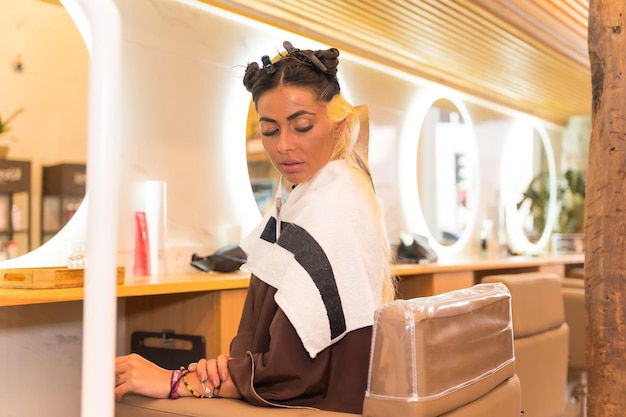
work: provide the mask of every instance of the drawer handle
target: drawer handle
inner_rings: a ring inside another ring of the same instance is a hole
[[[4,275],[4,279],[7,281],[25,281],[26,277],[24,273],[5,273]]]

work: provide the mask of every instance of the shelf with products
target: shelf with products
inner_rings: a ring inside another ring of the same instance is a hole
[[[41,242],[44,243],[58,233],[72,217],[78,209],[84,198],[86,189],[86,164],[63,163],[56,165],[43,167],[42,174],[41,233]]]
[[[16,257],[30,251],[31,174],[31,161],[0,159],[0,259]]]

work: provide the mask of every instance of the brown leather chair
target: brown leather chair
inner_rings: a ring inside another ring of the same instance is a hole
[[[516,365],[515,372],[520,379],[522,408],[525,416],[540,417],[553,417],[562,416],[565,410],[565,400],[567,388],[569,328],[565,320],[563,301],[561,290],[561,279],[558,275],[543,273],[521,273],[506,275],[496,275],[484,277],[482,282],[503,282],[511,292]]]
[[[581,410],[581,417],[586,416],[587,375],[586,362],[585,310],[585,297],[584,280],[579,278],[566,278],[561,281],[565,313],[565,320],[570,328],[569,341],[569,362],[568,364],[570,376],[578,376],[578,381],[570,390],[570,402],[577,403]]]
[[[408,416],[433,417],[437,416],[456,417],[476,417],[481,416],[520,417],[520,383],[514,373],[513,336],[509,292],[503,284],[481,284],[468,289],[457,290],[439,295],[408,300],[397,300],[382,307],[377,311],[374,327],[368,386],[364,402],[363,416],[368,417]]]

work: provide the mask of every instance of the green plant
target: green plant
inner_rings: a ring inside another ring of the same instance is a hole
[[[546,225],[547,218],[546,220],[549,204],[549,177],[547,173],[541,172],[532,179],[529,184],[521,199],[517,204],[518,211],[524,203],[529,202],[529,211],[533,220],[533,228],[532,235],[540,236]]]
[[[9,125],[9,123],[19,115],[23,110],[23,108],[20,108],[17,110],[7,118],[3,120],[1,116],[0,117],[0,135],[4,134],[10,130]]]
[[[557,201],[559,206],[558,229],[557,231],[561,233],[582,233],[584,230],[584,212],[586,189],[586,177],[585,173],[580,171],[568,170],[562,176],[557,179]]]
[[[553,227],[553,231],[560,233],[582,233],[584,228],[584,212],[586,181],[586,175],[583,171],[568,170],[556,179],[557,193],[556,197],[558,218]],[[517,206],[518,210],[528,200],[530,204],[530,211],[533,217],[533,232],[539,234],[545,229],[547,213],[549,206],[549,175],[543,171],[533,178]]]

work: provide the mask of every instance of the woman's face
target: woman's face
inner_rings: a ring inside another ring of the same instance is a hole
[[[292,184],[299,184],[312,178],[330,159],[338,136],[336,130],[327,113],[327,104],[317,100],[311,90],[305,88],[292,86],[280,86],[262,94],[258,99],[257,110],[259,117],[262,141],[264,147],[274,167]]]

